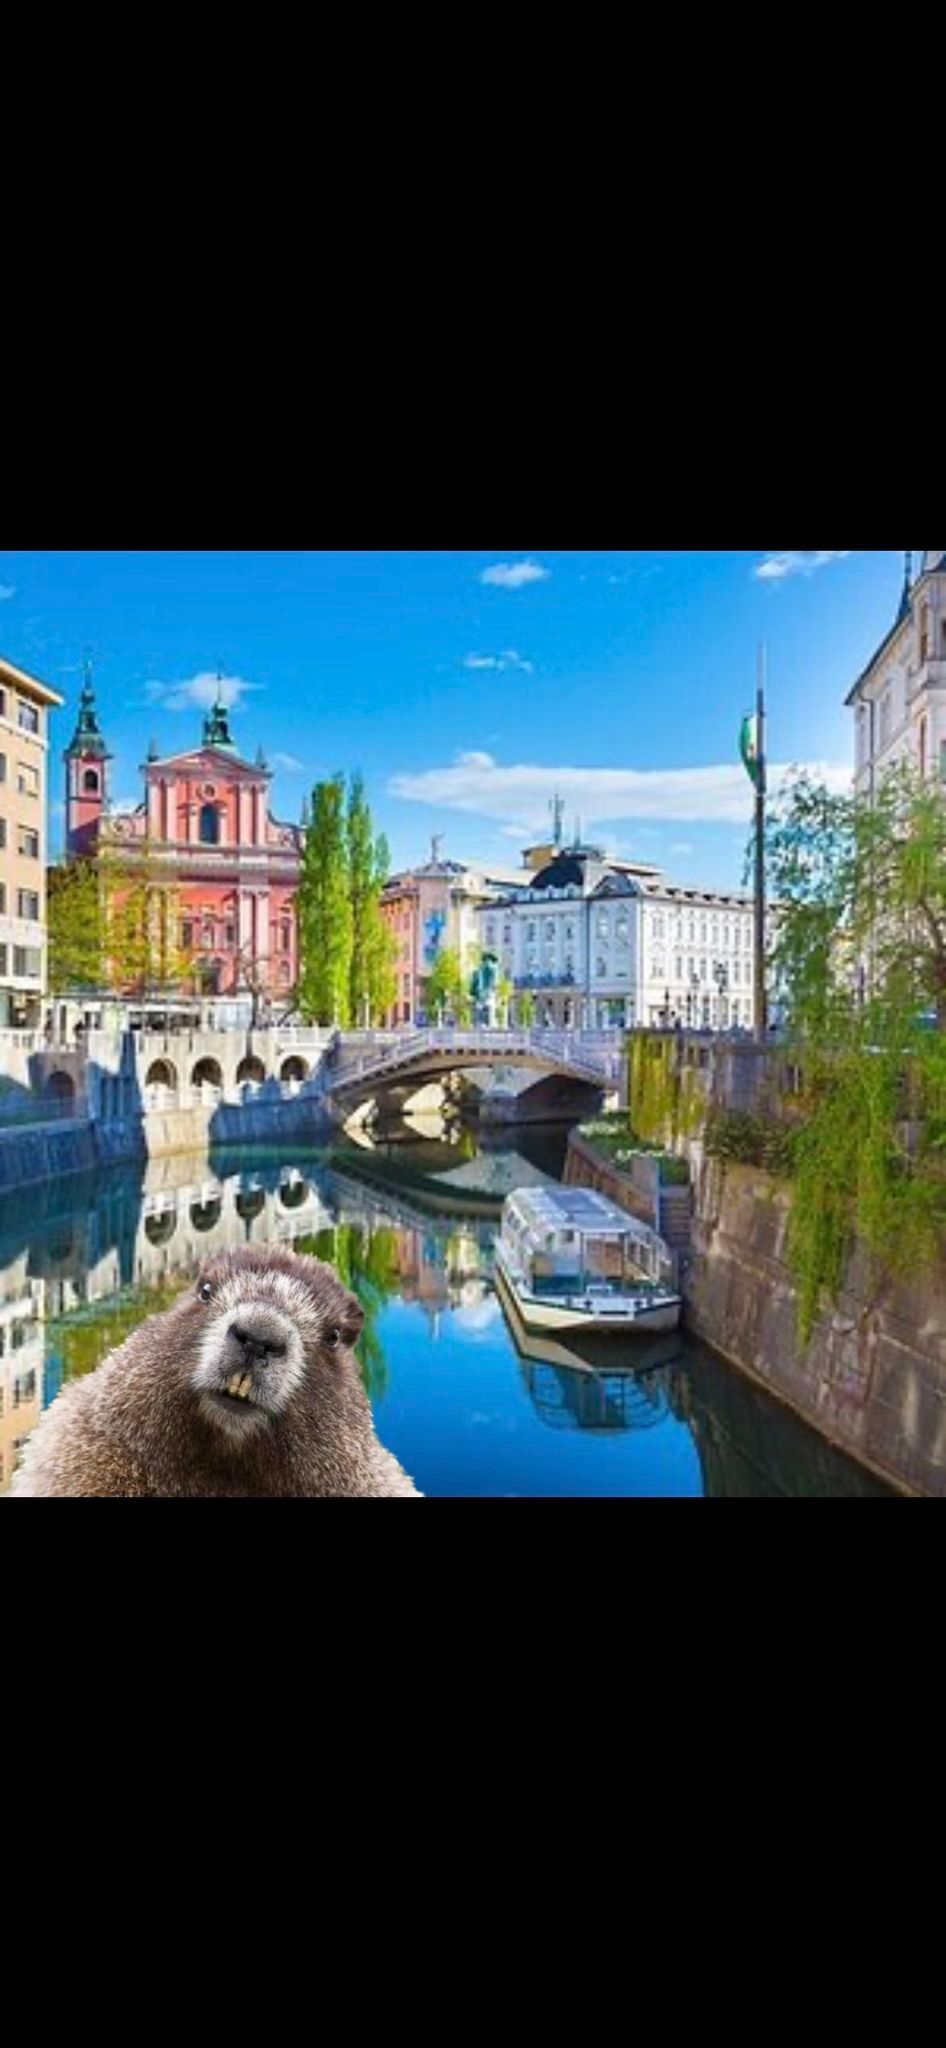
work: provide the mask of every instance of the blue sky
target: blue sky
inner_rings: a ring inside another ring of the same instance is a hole
[[[69,709],[57,719],[57,753],[71,735],[84,649],[93,652],[102,722],[115,753],[114,795],[128,801],[139,792],[138,767],[152,735],[168,753],[194,742],[211,677],[223,669],[239,744],[252,756],[261,742],[277,768],[276,809],[297,818],[306,788],[335,769],[362,767],[397,866],[424,855],[435,832],[454,856],[515,865],[523,838],[544,834],[547,805],[558,783],[589,838],[656,863],[684,881],[739,883],[752,794],[736,759],[740,719],[752,703],[757,645],[769,645],[772,759],[849,768],[852,738],[843,698],[895,615],[902,582],[903,551],[577,551],[500,549],[488,551],[0,551],[0,652],[66,692]]]

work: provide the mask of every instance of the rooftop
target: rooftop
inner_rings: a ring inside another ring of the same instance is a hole
[[[33,697],[38,703],[51,708],[61,708],[65,701],[62,695],[52,689],[39,679],[22,670],[0,655],[0,683],[14,687],[23,694]]]

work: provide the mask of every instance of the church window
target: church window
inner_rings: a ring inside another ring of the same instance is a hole
[[[200,842],[205,845],[218,845],[220,841],[220,817],[216,804],[208,803],[202,807],[200,815]]]
[[[85,793],[90,794],[98,794],[99,790],[99,782],[98,771],[94,769],[89,769],[84,772],[83,785]]]
[[[226,924],[226,944],[228,948],[233,948],[236,943],[236,926],[232,923]]]
[[[291,923],[287,921],[282,924],[282,949],[287,952],[291,951],[292,941],[292,930]]]
[[[186,951],[190,951],[194,945],[194,924],[190,921],[185,921],[182,926],[182,946]]]

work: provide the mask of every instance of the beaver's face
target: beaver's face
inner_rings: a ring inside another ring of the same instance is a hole
[[[363,1311],[330,1269],[311,1259],[294,1259],[289,1270],[258,1257],[236,1254],[204,1268],[187,1313],[195,1315],[199,1332],[193,1382],[203,1417],[238,1445],[258,1431],[276,1426],[320,1364],[326,1370],[339,1365],[338,1354],[355,1343],[364,1323]]]

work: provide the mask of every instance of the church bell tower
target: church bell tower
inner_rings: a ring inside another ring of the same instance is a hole
[[[76,732],[65,754],[66,770],[66,790],[67,852],[70,859],[78,859],[95,854],[108,797],[108,765],[112,758],[98,724],[91,665],[87,663]]]

